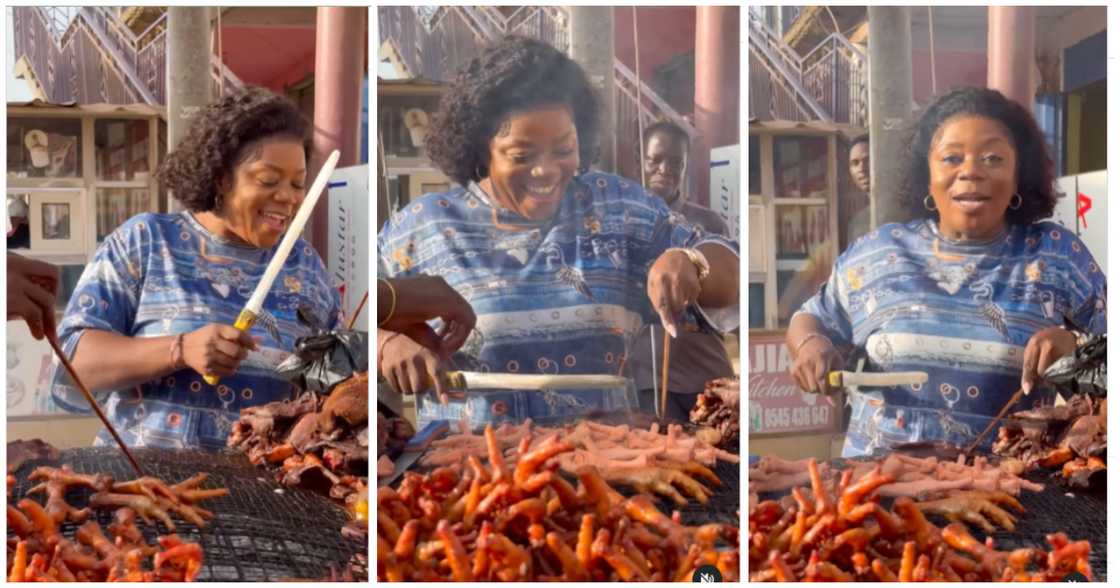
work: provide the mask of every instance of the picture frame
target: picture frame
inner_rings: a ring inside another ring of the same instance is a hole
[[[52,253],[81,254],[83,250],[85,225],[82,194],[82,190],[28,190],[30,197],[30,206],[29,221],[31,236],[30,253]]]

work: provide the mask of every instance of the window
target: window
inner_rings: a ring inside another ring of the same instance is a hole
[[[809,198],[825,196],[827,189],[828,155],[828,140],[824,137],[799,137],[782,136],[774,138],[774,150],[775,198]]]
[[[749,136],[749,144],[748,153],[749,157],[748,194],[750,195],[761,194],[762,190],[761,166],[761,162],[759,138],[755,135]]]
[[[7,172],[9,178],[75,178],[80,175],[81,149],[81,120],[76,118],[40,117],[36,118],[8,117],[7,142]]]
[[[150,202],[150,188],[108,188],[102,187],[96,189],[96,228],[97,242],[101,243],[114,230],[132,216],[145,212],[151,211]]]
[[[147,182],[151,171],[148,164],[149,140],[149,121],[145,119],[97,119],[94,124],[96,175],[98,181],[128,181]]]

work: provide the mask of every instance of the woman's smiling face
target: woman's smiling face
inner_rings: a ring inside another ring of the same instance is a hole
[[[505,120],[489,144],[489,174],[479,185],[502,206],[530,220],[547,220],[555,213],[573,176],[579,168],[579,142],[576,128],[569,110],[563,105],[548,105],[529,111],[514,113]]]
[[[1003,229],[1005,213],[1017,188],[1017,156],[1011,134],[1002,123],[994,119],[977,115],[962,115],[946,120],[933,136],[928,156],[930,177],[929,190],[936,204],[941,232],[950,238],[973,240],[991,238]]]
[[[248,156],[234,168],[231,179],[226,181],[232,186],[223,196],[221,208],[213,212],[224,224],[223,235],[260,248],[270,248],[278,243],[305,197],[306,161],[303,145],[298,139],[264,139],[255,145],[246,146]]]

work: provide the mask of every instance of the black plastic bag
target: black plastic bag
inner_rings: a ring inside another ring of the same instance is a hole
[[[1049,367],[1043,375],[1043,379],[1054,386],[1067,397],[1076,394],[1082,393],[1097,397],[1107,396],[1107,335],[1094,335],[1071,353],[1060,358]]]
[[[327,395],[335,385],[352,377],[355,373],[368,371],[368,333],[363,331],[342,330],[322,332],[308,311],[302,307],[296,311],[301,321],[311,327],[317,334],[297,339],[295,343],[295,352],[275,369],[280,375],[303,390],[311,390]]]

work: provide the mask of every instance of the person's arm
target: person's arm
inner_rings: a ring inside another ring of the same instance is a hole
[[[256,343],[250,335],[229,325],[211,324],[186,334],[160,337],[130,337],[111,331],[88,329],[82,334],[73,355],[71,363],[84,384],[93,392],[126,388],[158,378],[188,367],[201,375],[208,374],[225,377],[234,373],[241,361],[246,358],[250,350],[256,349]]]
[[[52,338],[56,337],[55,315],[55,304],[59,283],[59,272],[55,266],[38,260],[31,259],[12,253],[7,254],[7,278],[8,282],[7,313],[8,320],[19,317],[26,322],[34,338],[41,339],[45,336]]]
[[[811,314],[802,312],[794,315],[791,320],[786,335],[786,343],[791,359],[791,373],[800,388],[806,392],[825,393],[832,391],[827,380],[828,371],[841,369],[843,365],[842,358],[825,331],[819,320]]]
[[[423,275],[414,277],[396,278],[382,278],[378,280],[378,326],[387,330],[401,332],[438,317],[444,322],[440,335],[440,345],[435,351],[449,355],[461,347],[474,328],[477,318],[469,303],[441,277]]]

